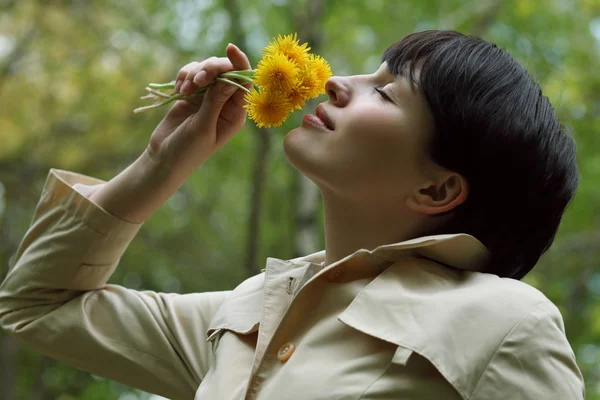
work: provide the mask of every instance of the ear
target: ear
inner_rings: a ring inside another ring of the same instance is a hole
[[[425,185],[418,189],[416,193],[410,195],[406,200],[406,204],[409,209],[416,212],[424,214],[433,215],[444,213],[450,211],[459,205],[465,202],[468,196],[469,190],[468,184],[465,178],[459,174],[454,172],[448,172],[442,176],[440,180],[427,182]]]

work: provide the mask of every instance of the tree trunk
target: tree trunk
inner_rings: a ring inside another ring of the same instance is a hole
[[[259,272],[257,261],[258,250],[260,247],[260,231],[261,213],[266,176],[266,165],[267,165],[271,146],[270,139],[272,134],[269,129],[261,129],[253,125],[253,132],[256,142],[255,158],[252,175],[252,189],[250,205],[250,218],[247,231],[246,242],[245,266],[247,275],[252,276]],[[225,0],[224,5],[230,17],[232,29],[233,42],[240,46],[246,51],[249,47],[247,43],[245,32],[243,32],[239,5],[236,0]]]

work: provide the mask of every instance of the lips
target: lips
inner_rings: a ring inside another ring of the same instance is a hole
[[[330,130],[334,130],[335,127],[325,110],[322,104],[319,104],[316,108],[316,116],[322,121],[326,128]]]

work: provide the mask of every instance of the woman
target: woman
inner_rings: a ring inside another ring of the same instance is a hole
[[[330,98],[285,137],[284,150],[291,164],[318,185],[324,202],[325,251],[292,260],[267,259],[266,272],[248,279],[232,291],[180,295],[137,291],[106,283],[141,224],[183,184],[187,177],[237,133],[245,122],[242,92],[231,86],[216,84],[199,101],[177,101],[152,134],[148,147],[134,163],[109,182],[52,168],[31,226],[0,289],[0,322],[5,329],[46,354],[92,373],[174,399],[583,399],[583,381],[565,334],[560,312],[543,294],[520,281],[550,244],[578,182],[574,142],[557,121],[551,106],[526,71],[505,52],[484,41],[449,31],[426,31],[407,36],[386,50],[380,68],[372,74],[330,78],[325,87]],[[226,56],[188,64],[178,73],[176,90],[186,94],[223,71],[251,68],[247,58],[236,46],[228,45]]]

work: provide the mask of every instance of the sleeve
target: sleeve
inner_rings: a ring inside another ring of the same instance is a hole
[[[585,389],[582,375],[576,363],[574,354],[566,337],[562,317],[558,309],[549,300],[539,304],[510,331],[490,361],[471,397],[472,400],[498,400],[503,399],[526,400],[583,400],[585,396]]]
[[[229,292],[213,292],[181,295],[132,290],[118,285],[106,284],[126,249],[142,225],[121,220],[101,209],[85,197],[104,185],[103,181],[66,171],[51,169],[30,226],[15,255],[12,266],[0,287],[0,327],[44,354],[85,371],[172,399],[192,399],[212,360],[212,349],[206,341],[206,332],[213,316]]]

